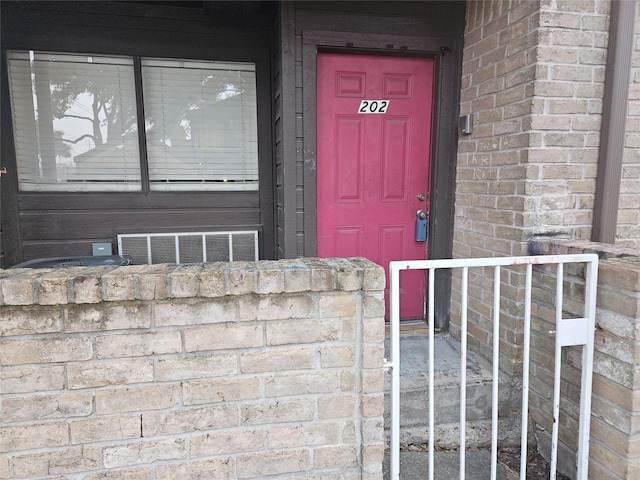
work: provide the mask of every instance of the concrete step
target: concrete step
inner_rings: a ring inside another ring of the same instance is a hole
[[[429,463],[428,452],[400,452],[400,480],[411,480],[428,479]],[[466,452],[465,478],[474,479],[487,479],[491,477],[491,456],[488,450],[471,450]],[[434,480],[452,480],[460,477],[460,471],[459,452],[439,451],[434,453]],[[517,480],[519,475],[500,464],[497,464],[496,476],[498,480]],[[383,463],[383,479],[390,480],[390,457],[386,456]]]
[[[423,443],[428,442],[428,334],[413,334],[400,336],[400,421],[401,425],[400,436],[402,444]],[[460,390],[460,344],[448,334],[437,334],[435,338],[435,435],[437,446],[444,448],[459,448]],[[491,443],[491,410],[492,376],[491,364],[472,352],[467,352],[466,378],[466,425],[467,447],[485,447]],[[499,437],[501,445],[519,445],[520,420],[519,416],[521,385],[502,373],[499,378]],[[389,397],[391,374],[387,372],[385,380],[385,428],[388,436],[390,427],[390,404]],[[388,356],[389,342],[388,338],[385,344]]]

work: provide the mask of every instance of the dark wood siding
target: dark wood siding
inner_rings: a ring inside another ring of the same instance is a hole
[[[0,118],[1,132],[1,149],[2,167],[7,166],[7,173],[0,176],[0,208],[2,212],[0,216],[2,230],[3,260],[2,268],[21,262],[21,257],[7,255],[7,252],[18,252],[21,245],[20,231],[18,221],[17,180],[14,157],[14,146],[11,134],[11,119],[6,110],[10,100],[9,96],[8,79],[4,67],[6,63],[4,49],[0,58],[0,63],[2,70],[0,77],[0,104],[2,111]],[[2,7],[2,19],[5,15],[5,11]],[[0,3],[0,7],[4,4]]]
[[[257,71],[260,187],[258,192],[189,192],[136,194],[126,193],[18,193],[6,81],[6,63],[2,61],[2,154],[11,173],[2,179],[3,224],[7,266],[36,257],[66,255],[90,255],[92,242],[115,242],[116,233],[253,229],[259,230],[261,239],[261,258],[276,258],[275,235],[271,95],[271,51],[276,4],[267,2],[59,2],[8,2],[2,1],[2,48],[78,52],[255,62]]]
[[[298,182],[296,162],[296,149],[297,145],[295,108],[297,104],[296,99],[295,50],[296,50],[294,29],[295,25],[295,4],[291,2],[280,2],[279,16],[275,28],[273,70],[274,152],[276,196],[277,246],[278,258],[293,258],[301,256],[297,243],[302,233],[299,229],[297,206],[296,199],[303,190],[303,182]]]

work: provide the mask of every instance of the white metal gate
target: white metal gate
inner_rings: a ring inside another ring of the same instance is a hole
[[[493,267],[493,339],[499,339],[501,267],[525,265],[525,300],[522,314],[524,323],[521,452],[520,479],[526,480],[527,438],[531,323],[532,271],[534,265],[556,264],[555,315],[555,330],[548,333],[555,336],[555,351],[553,399],[553,424],[551,450],[550,478],[555,480],[557,464],[558,424],[560,405],[561,354],[562,347],[582,345],[582,369],[577,460],[577,480],[586,480],[588,467],[593,357],[595,321],[598,255],[593,254],[563,255],[451,260],[426,260],[390,262],[391,358],[385,364],[391,371],[391,416],[390,471],[392,480],[398,480],[400,471],[400,339],[399,304],[400,272],[404,270],[426,270],[428,277],[427,315],[429,330],[429,440],[429,480],[434,480],[435,425],[434,364],[434,296],[435,272],[440,269],[461,269],[461,326],[460,451],[460,479],[465,480],[465,423],[468,288],[469,268],[478,267]],[[585,263],[584,317],[568,319],[563,318],[563,298],[564,264]],[[491,469],[491,479],[496,480],[497,469],[499,341],[493,341],[492,351],[493,356]]]

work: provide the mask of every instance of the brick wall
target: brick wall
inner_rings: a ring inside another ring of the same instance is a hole
[[[530,239],[540,235],[578,239],[567,243],[533,242],[534,250],[558,253],[598,250],[604,259],[600,266],[590,466],[590,477],[607,480],[639,477],[640,454],[636,425],[640,412],[638,383],[638,324],[640,320],[638,248],[640,244],[640,11],[636,8],[636,29],[616,243],[611,249],[587,242],[591,234],[608,38],[610,0],[484,2],[468,2],[460,114],[472,114],[475,122],[473,135],[461,135],[458,155],[454,254],[455,258],[529,254]],[[509,271],[504,279],[500,339],[502,368],[517,376],[520,371],[522,324],[517,312],[521,311],[524,279],[521,272]],[[547,455],[551,425],[549,381],[551,377],[552,347],[544,335],[537,335],[533,354],[531,413],[538,427],[539,448]],[[580,356],[576,349],[564,349],[563,392],[569,396],[562,402],[560,468],[571,474],[579,400],[578,388]],[[486,320],[492,316],[492,306],[482,300],[491,279],[481,273],[470,280],[469,346],[490,359],[492,336]],[[451,332],[460,336],[460,279],[455,277],[453,283]],[[537,333],[548,332],[550,319],[543,299],[550,297],[538,288]],[[580,293],[580,271],[571,281],[573,295]]]
[[[525,215],[534,201],[526,190],[527,179],[534,173],[528,166],[528,148],[535,136],[531,131],[532,100],[536,75],[535,59],[538,40],[537,25],[539,21],[538,2],[523,1],[515,2],[512,9],[507,2],[468,2],[463,59],[461,102],[461,115],[472,114],[474,121],[473,135],[461,135],[458,147],[454,251],[455,257],[483,257],[497,255],[519,255],[526,252],[526,238],[531,227]]]
[[[528,254],[528,240],[538,235],[580,239],[590,239],[597,169],[608,35],[610,0],[586,0],[555,2],[522,0],[513,2],[468,1],[461,99],[461,114],[472,114],[475,122],[473,135],[460,135],[458,158],[454,246],[454,258]],[[640,43],[636,43],[627,142],[623,172],[617,244],[636,247],[640,238],[638,204],[640,196],[640,154],[631,146],[638,140],[638,112]],[[515,293],[506,306],[501,339],[507,353],[502,359],[506,369],[514,373],[518,370],[519,350],[508,341],[521,335],[521,328],[509,311],[521,301]],[[472,347],[490,357],[486,346],[492,334],[477,321],[471,325],[469,341]],[[459,336],[459,295],[454,278],[451,332]],[[524,277],[515,273],[506,281],[509,287],[519,289],[523,286]],[[477,316],[482,317],[485,307],[478,296]]]
[[[462,81],[461,114],[472,114],[475,122],[473,134],[460,136],[457,179],[455,252],[457,256],[516,255],[526,253],[526,241],[531,235],[558,234],[579,239],[590,239],[598,154],[608,35],[610,0],[580,0],[559,2],[524,1],[508,2],[481,1],[468,3]],[[636,42],[630,98],[627,146],[623,175],[618,242],[624,246],[637,246],[640,239],[637,214],[640,173],[638,149],[640,84],[640,31]]]
[[[301,478],[380,479],[383,451],[383,406],[384,270],[363,259],[347,259],[169,266],[165,265],[44,270],[6,270],[0,272],[0,478],[84,479],[255,478]]]
[[[542,254],[598,253],[601,259],[599,264],[591,426],[589,477],[601,480],[619,480],[640,478],[640,443],[637,433],[637,420],[640,416],[640,373],[638,369],[640,354],[640,256],[637,251],[583,241],[559,241],[537,240],[532,243],[532,250]],[[534,292],[532,312],[532,350],[530,414],[536,424],[539,449],[548,458],[551,429],[553,362],[553,338],[547,332],[554,329],[553,307],[554,291],[544,288],[544,277],[553,276],[553,271],[538,270],[540,287]],[[559,435],[560,441],[559,470],[575,479],[574,464],[579,408],[581,349],[564,347],[563,352],[562,393]],[[564,317],[583,316],[576,298],[582,297],[583,271],[566,271],[565,289],[572,298],[566,298]]]
[[[461,115],[472,114],[474,122],[473,135],[460,135],[458,148],[453,249],[453,258],[462,258],[521,255],[528,253],[527,239],[534,227],[531,214],[539,200],[527,185],[537,179],[539,168],[530,164],[529,147],[540,142],[540,135],[532,130],[532,118],[535,110],[533,100],[537,73],[536,62],[540,17],[539,2],[524,1],[508,2],[479,1],[467,3],[461,98]],[[492,331],[481,318],[491,318],[491,307],[482,300],[481,286],[489,284],[492,280],[479,274],[470,280],[472,285],[468,337],[469,347],[491,359]],[[506,314],[501,325],[501,364],[508,373],[515,374],[518,370],[519,347],[511,339],[522,331],[514,317]],[[450,331],[456,338],[460,337],[460,277],[453,275]],[[515,287],[523,284],[522,276],[515,275],[508,282]]]

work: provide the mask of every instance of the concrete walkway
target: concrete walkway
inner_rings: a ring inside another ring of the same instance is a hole
[[[426,398],[428,363],[428,334],[411,334],[400,336],[401,414],[401,443],[426,443],[426,434],[428,430],[424,424],[428,418]],[[458,343],[447,334],[438,334],[435,338],[435,384],[438,402],[436,420],[443,422],[447,433],[436,430],[439,447],[454,448],[459,434],[451,431],[459,418],[459,397],[460,353]],[[467,362],[468,390],[472,394],[474,387],[478,390],[476,403],[484,408],[491,405],[490,392],[489,388],[478,389],[478,385],[490,387],[491,377],[490,364],[469,351]],[[428,479],[428,452],[414,452],[402,451],[400,457],[400,480]],[[491,464],[490,451],[486,449],[468,449],[466,455],[465,478],[476,480],[490,479],[491,475]],[[435,463],[434,476],[436,480],[453,480],[459,478],[460,458],[459,450],[435,451]],[[476,441],[485,443],[486,439],[476,438],[469,429],[473,422],[483,420],[483,412],[469,405],[468,412],[470,416],[467,441],[472,444]],[[519,477],[498,464],[497,475],[498,480],[508,480]],[[384,479],[390,479],[389,468],[390,457],[386,456],[383,466]],[[385,416],[386,424],[388,429],[389,410],[387,401]],[[385,342],[386,357],[389,358],[389,337]],[[390,385],[390,375],[387,375],[387,392]]]

